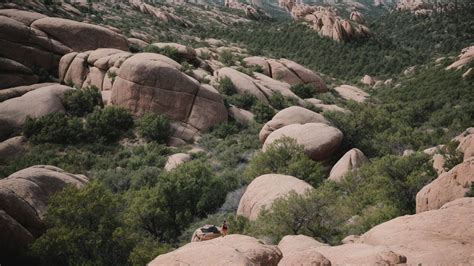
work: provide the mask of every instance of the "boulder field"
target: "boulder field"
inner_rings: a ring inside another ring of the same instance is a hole
[[[57,73],[59,62],[62,56],[73,51],[85,51],[104,47],[128,50],[128,41],[124,36],[104,27],[61,18],[49,17],[40,13],[11,9],[2,9],[0,13],[0,80],[0,89],[37,83],[39,78],[34,71],[40,68],[52,74]]]
[[[68,173],[57,167],[45,165],[37,165],[18,171],[3,179],[0,179],[0,257],[4,258],[21,257],[26,251],[29,244],[45,230],[43,219],[46,212],[48,199],[51,195],[61,190],[67,185],[73,185],[77,187],[81,187],[88,182],[88,177],[81,175],[75,175]]]

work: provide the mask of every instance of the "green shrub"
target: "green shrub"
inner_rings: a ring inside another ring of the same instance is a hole
[[[93,111],[96,106],[103,107],[103,103],[101,94],[97,87],[93,86],[90,86],[85,88],[68,91],[64,94],[64,105],[67,111],[70,115],[77,116],[81,117]]]
[[[184,60],[181,64],[181,70],[185,73],[189,75],[190,74],[191,74],[193,69],[194,69],[193,65],[192,65],[185,61]]]
[[[235,59],[233,53],[229,50],[226,49],[219,53],[219,61],[221,61],[224,65],[229,66],[230,66],[234,65],[235,61],[234,63]]]
[[[211,133],[213,135],[217,137],[217,138],[221,138],[223,139],[230,135],[232,135],[238,133],[240,130],[238,126],[234,123],[230,122],[226,123],[222,123],[217,125],[212,128]]]
[[[140,135],[145,138],[149,140],[155,141],[159,143],[166,143],[168,139],[172,132],[170,121],[165,115],[160,115],[151,113],[147,113],[143,117],[139,119],[137,127]]]
[[[61,113],[52,113],[39,118],[35,118],[27,117],[23,126],[23,133],[25,137],[29,139],[30,142],[35,144],[46,143],[73,144],[82,141],[82,139],[85,135],[85,133],[81,119],[74,117],[68,117]]]
[[[289,89],[298,96],[303,99],[309,98],[313,98],[315,94],[315,91],[313,87],[309,84],[296,84],[298,85],[294,85]]]
[[[471,182],[470,189],[466,192],[465,196],[468,197],[474,197],[474,182]]]
[[[162,48],[160,48],[152,44],[150,44],[144,48],[144,52],[155,53],[161,54],[170,58],[178,62],[184,61],[183,60],[183,59],[176,48],[171,46],[165,46]]]
[[[250,162],[245,172],[245,177],[249,182],[260,175],[273,173],[276,174],[283,174],[293,176],[298,178],[304,180],[314,186],[318,186],[322,181],[326,175],[326,169],[321,163],[311,160],[304,152],[303,146],[296,143],[294,139],[288,137],[284,137],[276,141],[268,146],[265,152],[261,151],[256,153]]]
[[[251,112],[255,115],[255,121],[259,123],[264,123],[270,120],[275,114],[275,112],[273,108],[266,104],[261,102],[262,101],[257,101],[257,103],[251,108]]]
[[[281,110],[290,106],[295,105],[296,105],[296,100],[295,102],[294,98],[290,98],[286,99],[280,92],[278,92],[269,97],[269,101],[271,106],[278,110]]]
[[[206,216],[216,209],[222,204],[227,190],[225,184],[221,179],[214,175],[211,168],[198,159],[181,165],[169,172],[162,172],[155,187],[142,189],[130,194],[131,201],[128,210],[127,216],[131,224],[143,230],[157,239],[161,241],[172,241],[181,235],[182,231],[193,221],[195,217],[202,218]]]
[[[243,94],[235,94],[231,96],[226,98],[228,104],[230,104],[234,105],[239,108],[247,110],[251,110],[252,106],[256,105],[255,104],[258,100],[255,96],[247,93]]]
[[[445,159],[445,163],[444,161],[443,167],[445,171],[449,171],[450,170],[457,165],[463,162],[464,154],[457,149],[459,142],[457,141],[450,141],[449,143],[444,146],[441,150],[441,156],[442,154]]]
[[[133,127],[134,123],[133,119],[129,112],[123,108],[115,106],[108,106],[102,109],[97,108],[91,113],[86,117],[86,129],[93,140],[100,142],[112,142],[116,141],[127,131]]]
[[[224,95],[228,95],[228,96],[232,95],[236,93],[236,90],[233,83],[232,83],[231,79],[227,77],[222,77],[224,78],[219,79],[219,84],[217,88],[220,93]]]
[[[131,238],[124,232],[120,218],[120,214],[123,207],[123,202],[120,197],[110,192],[98,183],[94,182],[79,190],[72,186],[51,197],[45,219],[48,228],[46,232],[34,242],[31,248],[33,254],[40,259],[43,265],[94,265],[121,265],[128,260],[128,256],[132,246]]]

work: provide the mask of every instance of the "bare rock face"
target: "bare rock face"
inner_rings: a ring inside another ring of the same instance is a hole
[[[225,0],[224,6],[233,9],[241,10],[245,12],[246,17],[251,19],[258,20],[265,20],[270,18],[270,16],[261,8],[257,5],[252,5],[246,4],[236,0]]]
[[[14,137],[6,140],[2,142],[0,142],[0,163],[4,162],[9,161],[18,157],[22,154],[27,150],[27,142],[26,138],[22,136],[17,136],[19,137]]]
[[[227,235],[227,236],[201,242],[192,242],[172,252],[158,256],[148,264],[149,266],[164,265],[277,265],[282,256],[281,253],[276,246],[265,245],[260,241],[252,237],[241,235]]]
[[[472,158],[456,166],[448,172],[443,173],[436,179],[424,187],[417,193],[416,200],[416,212],[418,213],[431,210],[438,209],[445,204],[458,198],[464,197],[466,193],[470,189],[471,185],[474,181],[474,158]]]
[[[319,75],[309,69],[302,66],[293,61],[287,59],[283,59],[278,60],[257,56],[243,58],[245,63],[250,66],[260,66],[263,71],[263,74],[276,80],[282,81],[291,85],[291,86],[299,84],[309,84],[314,88],[316,92],[320,93],[328,91],[327,87],[325,83]]]
[[[346,100],[352,100],[361,103],[365,101],[370,95],[364,91],[356,87],[348,85],[342,85],[335,88],[335,89],[342,98]]]
[[[50,113],[59,112],[65,112],[62,100],[64,93],[73,88],[57,84],[40,88],[29,92],[21,96],[4,101],[0,103],[0,129],[0,141],[19,133],[20,132],[25,120],[29,116],[35,118],[43,116]]]
[[[251,182],[241,199],[238,207],[237,214],[252,220],[256,220],[262,209],[266,208],[269,209],[274,201],[284,196],[293,191],[299,194],[303,194],[307,191],[312,189],[312,186],[305,182],[297,178],[288,175],[272,174],[266,174],[256,178]]]
[[[174,9],[170,7],[162,6],[164,7],[158,7],[150,5],[139,0],[134,0],[129,2],[134,9],[138,10],[142,13],[147,14],[152,16],[158,20],[163,22],[177,24],[183,26],[190,26],[193,24],[188,21],[174,14]]]
[[[474,259],[474,255],[472,252],[474,249],[474,228],[472,224],[474,220],[474,198],[460,198],[446,204],[439,209],[424,212],[413,215],[402,216],[376,226],[361,236],[361,243],[372,245],[382,245],[387,247],[397,253],[403,254],[407,259],[407,264],[412,265],[469,265]]]
[[[193,140],[200,131],[204,131],[217,124],[227,120],[227,110],[219,93],[211,86],[199,82],[182,72],[180,64],[165,56],[153,53],[145,53],[133,54],[115,49],[98,49],[93,51],[67,54],[61,59],[59,75],[62,82],[72,82],[80,87],[85,87],[91,85],[98,87],[101,91],[111,91],[109,104],[123,106],[137,117],[149,112],[166,115],[176,122],[173,135],[186,141]]]
[[[458,136],[454,138],[454,140],[459,142],[458,148],[456,149],[464,154],[464,161],[466,161],[472,157],[474,157],[474,128],[472,127],[467,129],[462,133]]]
[[[169,156],[165,165],[164,168],[166,171],[170,171],[172,170],[181,164],[191,161],[192,157],[188,154],[182,153],[179,153]]]
[[[305,249],[307,250],[300,251],[292,254],[284,255],[278,264],[280,266],[290,266],[295,265],[310,266],[315,265],[326,266],[330,266],[331,264],[330,260],[325,257],[325,256],[318,252],[314,249]]]
[[[318,252],[328,259],[334,265],[393,265],[407,262],[407,258],[401,254],[381,245],[376,246],[372,245],[356,243],[346,244],[338,246],[323,246],[314,248],[314,251]]]
[[[302,107],[295,106],[291,106],[280,111],[269,121],[263,126],[259,134],[259,138],[262,143],[264,143],[267,137],[273,132],[278,129],[288,125],[295,124],[318,123],[331,124],[322,115],[314,112]]]
[[[74,185],[80,187],[88,182],[88,178],[81,175],[75,175],[64,172],[62,169],[52,166],[42,166],[41,165],[27,168],[14,173],[6,178],[0,180],[0,257],[5,258],[11,258],[15,256],[21,256],[26,250],[28,245],[32,243],[36,237],[40,236],[45,229],[43,218],[47,210],[47,202],[49,197],[53,194],[61,190],[67,185]]]
[[[365,75],[361,80],[362,83],[368,86],[374,86],[376,82],[374,78],[368,75]]]
[[[308,123],[303,125],[299,124],[292,124],[281,128],[271,133],[266,139],[263,146],[264,152],[268,146],[275,141],[283,137],[289,137],[295,139],[298,144],[303,145],[305,153],[313,160],[322,161],[328,159],[339,147],[343,139],[343,135],[341,131],[326,124],[318,123]]]
[[[103,47],[107,47],[128,50],[128,43],[125,37],[106,28],[85,23],[59,18],[48,17],[38,13],[12,9],[4,9],[0,11],[0,58],[2,74],[0,74],[0,89],[23,85],[29,85],[37,82],[38,78],[32,71],[33,68],[41,68],[52,74],[56,74],[58,69],[59,62],[62,56],[73,51],[83,51]]]
[[[449,66],[447,67],[448,71],[450,69],[460,69],[464,66],[469,64],[470,62],[474,60],[474,46],[470,46],[470,47],[465,48],[460,52],[462,53],[458,56],[458,60],[457,60]]]
[[[316,247],[327,246],[327,244],[322,243],[318,241],[311,237],[303,235],[287,235],[281,239],[278,245],[278,247],[282,253],[284,257],[292,254],[298,252],[308,249],[314,248]]]
[[[6,89],[0,90],[0,102],[2,102],[9,99],[21,96],[28,92],[35,90],[39,88],[57,84],[58,83],[37,83],[37,84],[22,86],[14,87]]]
[[[170,43],[160,42],[158,43],[153,43],[152,45],[162,49],[168,47],[170,47],[176,50],[178,56],[179,56],[187,60],[191,60],[196,59],[197,55],[195,50],[191,47],[176,43]]]
[[[292,18],[295,20],[302,20],[309,26],[319,33],[319,35],[327,37],[339,42],[344,41],[348,41],[359,38],[364,38],[371,35],[369,28],[363,24],[365,23],[363,16],[358,12],[352,12],[350,16],[350,20],[344,19],[337,15],[337,10],[331,7],[315,6],[306,5],[296,0],[281,0],[279,2],[280,6],[285,7],[287,11],[291,13]]]
[[[231,106],[228,108],[229,116],[239,123],[244,124],[249,124],[253,122],[254,120],[254,114],[249,111],[235,107],[236,106]]]
[[[361,150],[354,148],[346,153],[333,167],[331,170],[330,175],[328,179],[338,182],[341,182],[344,176],[348,173],[360,167],[364,164],[368,162],[368,160]]]

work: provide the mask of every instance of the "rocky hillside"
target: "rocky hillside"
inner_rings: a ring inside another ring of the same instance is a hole
[[[208,1],[150,3],[146,1],[30,1],[0,3],[0,154],[0,265],[275,265],[470,264],[474,259],[473,203],[474,189],[474,41],[472,5],[421,14],[400,7],[409,1],[357,1],[279,1]]]

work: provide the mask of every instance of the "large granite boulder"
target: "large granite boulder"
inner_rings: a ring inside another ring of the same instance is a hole
[[[405,263],[408,259],[402,254],[394,251],[388,247],[381,245],[372,245],[357,243],[352,243],[336,246],[324,246],[313,248],[313,250],[321,254],[330,261],[334,265],[392,265]]]
[[[344,155],[333,167],[330,172],[329,178],[327,178],[336,182],[341,182],[346,174],[360,167],[364,164],[368,162],[368,160],[361,150],[354,148],[344,154]]]
[[[295,106],[291,106],[280,111],[269,121],[263,126],[259,134],[259,138],[262,143],[264,143],[267,137],[273,132],[278,129],[288,125],[295,124],[318,123],[331,124],[322,115],[314,112],[302,107]]]
[[[191,155],[184,153],[179,153],[169,156],[165,165],[164,168],[166,171],[170,171],[174,169],[183,163],[191,161],[192,159]]]
[[[313,187],[306,182],[292,176],[276,174],[266,174],[256,178],[250,183],[241,199],[238,207],[237,214],[247,218],[251,220],[255,220],[264,208],[270,209],[274,201],[287,195],[292,191],[299,194],[304,194]]]
[[[57,74],[59,62],[62,56],[73,51],[83,51],[105,47],[115,48],[128,51],[128,43],[125,37],[104,27],[66,19],[49,17],[38,13],[13,9],[2,9],[0,13],[0,64],[0,89],[36,83],[39,79],[32,71],[42,69],[53,75]]]
[[[342,85],[335,88],[335,89],[342,98],[346,100],[352,100],[361,103],[365,101],[369,95],[369,94],[362,90],[356,87],[348,85]]]
[[[26,138],[22,136],[18,136],[6,140],[2,142],[0,142],[0,163],[6,163],[4,162],[10,161],[18,157],[24,153],[27,149],[28,144]]]
[[[250,66],[260,66],[263,74],[276,80],[282,81],[291,85],[291,86],[299,84],[308,84],[312,86],[315,90],[315,92],[326,92],[328,91],[327,87],[325,83],[319,75],[307,68],[293,61],[283,58],[278,60],[265,58],[265,57],[254,56],[250,57],[244,58],[245,63]]]
[[[402,216],[376,226],[364,234],[360,238],[360,242],[371,245],[383,245],[398,253],[402,254],[407,257],[407,264],[412,265],[470,265],[474,259],[474,237],[474,227],[472,226],[474,219],[474,198],[460,198],[446,204],[439,209],[424,212],[413,215]]]
[[[9,99],[0,103],[0,129],[0,141],[4,140],[20,132],[26,118],[29,116],[34,118],[43,116],[50,113],[59,112],[65,112],[62,100],[65,92],[73,89],[62,85],[56,84],[36,89],[25,94],[20,97]]]
[[[431,210],[438,209],[445,204],[458,198],[464,197],[471,187],[471,185],[474,181],[474,158],[472,158],[456,166],[449,171],[441,174],[433,181],[421,189],[416,196],[416,212],[418,213]]]
[[[266,139],[263,146],[263,151],[265,151],[268,146],[278,139],[285,137],[289,137],[295,139],[298,144],[302,145],[306,154],[313,160],[322,161],[328,159],[339,147],[343,138],[343,133],[336,128],[322,123],[309,123],[305,124],[292,124],[281,128],[271,133]]]
[[[147,53],[133,54],[115,49],[99,49],[80,53],[71,53],[66,55],[61,59],[59,75],[61,81],[67,83],[71,82],[81,87],[92,85],[96,86],[102,91],[111,91],[108,104],[121,106],[126,108],[135,116],[140,116],[149,112],[166,115],[175,122],[174,127],[174,137],[187,141],[193,140],[200,132],[204,131],[217,124],[227,121],[228,115],[223,99],[216,89],[209,85],[200,83],[181,71],[181,65],[175,61],[163,55],[154,53]]]
[[[43,219],[47,209],[48,200],[51,195],[61,190],[67,185],[74,185],[79,188],[88,182],[88,178],[81,175],[75,175],[65,172],[61,169],[53,166],[43,166],[39,165],[30,167],[16,172],[5,178],[0,180],[0,257],[8,259],[24,255],[28,246],[39,236],[44,232],[45,228]]]
[[[201,242],[193,242],[179,248],[169,253],[164,254],[157,257],[147,264],[150,266],[165,265],[277,265],[282,256],[280,251],[276,246],[266,245],[257,239],[248,236],[236,234]]]

